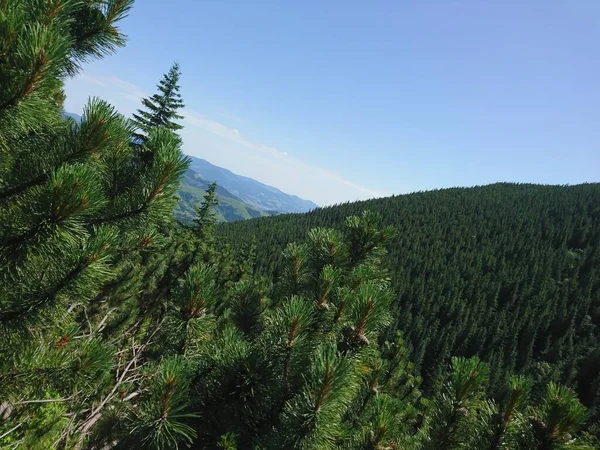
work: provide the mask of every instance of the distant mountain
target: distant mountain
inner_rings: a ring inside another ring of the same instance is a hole
[[[71,118],[77,122],[81,122],[82,118],[81,116],[77,114],[64,111],[62,114],[62,117],[65,118]]]
[[[303,199],[294,195],[287,194],[276,188],[259,182],[250,178],[238,175],[224,168],[216,166],[203,159],[191,157],[191,162],[190,169],[202,178],[211,182],[216,181],[218,185],[224,188],[235,197],[257,209],[267,212],[271,215],[275,213],[285,213],[306,212],[319,207],[311,201]]]
[[[175,215],[178,220],[185,223],[190,223],[195,216],[195,207],[201,203],[211,182],[205,179],[193,170],[189,169],[185,174],[182,180],[178,195],[180,199],[179,203],[175,210]],[[222,222],[230,222],[265,216],[272,215],[272,212],[263,211],[248,204],[222,186],[217,185],[216,193],[219,204],[215,210],[217,221]]]

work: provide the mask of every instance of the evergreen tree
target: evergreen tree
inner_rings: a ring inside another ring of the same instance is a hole
[[[163,246],[160,229],[171,226],[178,182],[188,163],[181,153],[179,138],[163,126],[151,130],[144,143],[153,152],[145,170],[133,173],[127,169],[137,157],[130,145],[134,131],[129,121],[100,99],[89,100],[80,123],[62,118],[63,79],[76,73],[81,62],[110,53],[125,40],[114,25],[128,13],[132,0],[73,1],[65,0],[25,2],[9,0],[0,4],[0,77],[2,84],[0,101],[0,397],[4,405],[0,430],[2,446],[23,444],[36,448],[82,446],[94,427],[118,398],[122,388],[139,374],[134,369],[146,344],[135,339],[150,318],[137,316],[145,258]]]
[[[214,226],[216,222],[214,209],[218,204],[218,200],[216,196],[217,183],[211,183],[207,190],[202,203],[196,207],[196,218],[194,219],[195,229],[199,237],[209,238],[214,232]]]
[[[354,240],[325,229],[315,230],[308,235],[306,257],[298,271],[306,273],[307,283],[291,292],[288,287],[298,285],[282,279],[275,290],[259,279],[250,279],[247,271],[239,281],[219,287],[215,270],[205,265],[192,268],[182,291],[182,303],[175,302],[169,314],[169,335],[180,336],[171,352],[185,355],[198,370],[190,385],[191,405],[189,411],[200,418],[189,422],[198,435],[193,445],[207,448],[235,441],[240,449],[258,445],[267,448],[381,448],[402,441],[415,423],[420,399],[418,390],[419,380],[412,373],[414,367],[408,362],[406,349],[400,336],[379,346],[378,334],[385,328],[388,316],[385,312],[391,298],[385,271],[376,265],[375,247],[382,249],[386,239],[375,224],[367,225],[373,216],[349,218],[349,228],[356,226],[369,230],[369,241],[377,243],[352,262],[349,254],[359,252]],[[298,263],[291,251],[288,265],[295,267]],[[332,243],[338,244],[339,255],[332,253]],[[390,428],[381,434],[375,427],[386,428]],[[241,251],[242,258],[254,250]]]
[[[501,404],[486,398],[484,394],[489,375],[489,366],[476,357],[469,359],[454,357],[445,383],[433,402],[424,425],[418,432],[417,449],[458,449],[463,448],[487,450],[508,449],[569,449],[590,450],[594,447],[586,442],[594,442],[590,437],[577,435],[587,416],[585,409],[570,389],[551,382],[547,385],[539,402],[533,402],[530,396],[532,386],[531,380],[517,376],[511,379]]]
[[[156,127],[163,127],[175,132],[183,127],[175,121],[183,117],[176,112],[184,106],[184,105],[179,89],[180,68],[178,63],[174,63],[157,86],[158,92],[149,97],[142,100],[142,104],[145,109],[138,109],[137,113],[133,114],[133,122],[136,128],[135,136],[136,142],[143,143],[147,140],[149,133]]]

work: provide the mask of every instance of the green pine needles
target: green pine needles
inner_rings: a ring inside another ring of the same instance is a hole
[[[350,215],[339,230],[323,226],[311,229],[300,243],[289,243],[281,255],[278,276],[259,275],[263,245],[248,233],[240,245],[227,245],[216,230],[214,214],[216,185],[211,186],[191,228],[180,225],[173,219],[177,188],[189,161],[181,154],[179,68],[175,63],[131,121],[101,99],[89,99],[80,122],[62,118],[63,80],[76,74],[81,63],[110,54],[125,41],[115,24],[131,10],[131,0],[0,0],[0,447],[12,449],[303,449],[307,450],[470,449],[597,449],[596,426],[585,425],[588,414],[573,391],[544,377],[511,376],[499,395],[487,396],[492,377],[489,363],[477,358],[452,358],[445,370],[429,374],[427,396],[422,393],[423,379],[401,332],[395,329],[399,316],[413,314],[395,302],[390,272],[384,268],[388,248],[398,233],[373,212]]]

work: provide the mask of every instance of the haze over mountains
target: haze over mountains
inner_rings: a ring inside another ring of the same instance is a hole
[[[224,168],[216,166],[201,158],[190,156],[191,164],[182,181],[179,193],[181,200],[179,205],[175,212],[178,219],[184,222],[188,222],[194,218],[194,206],[201,202],[208,186],[213,182],[217,183],[217,196],[220,203],[216,209],[217,221],[234,221],[284,213],[306,212],[319,207],[315,203],[283,192],[276,188],[259,182],[250,178],[238,175]]]
[[[208,181],[215,182],[250,205],[262,210],[285,213],[294,212],[307,212],[318,207],[318,205],[311,201],[303,199],[295,195],[287,194],[276,188],[259,182],[251,178],[238,175],[225,168],[216,166],[203,159],[195,157],[191,157],[192,161],[190,169]]]

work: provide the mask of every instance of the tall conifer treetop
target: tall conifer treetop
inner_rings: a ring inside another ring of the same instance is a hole
[[[138,109],[137,113],[133,115],[133,120],[136,127],[137,127],[136,138],[144,142],[152,128],[159,126],[164,127],[172,131],[177,131],[183,127],[175,121],[183,117],[177,114],[177,110],[184,106],[180,92],[179,82],[180,70],[178,63],[174,63],[168,72],[159,83],[157,87],[158,92],[148,98],[143,99],[142,103],[145,109]]]

